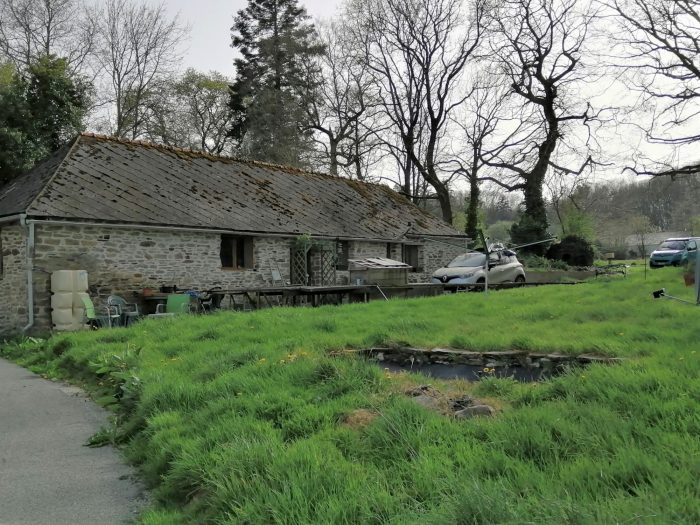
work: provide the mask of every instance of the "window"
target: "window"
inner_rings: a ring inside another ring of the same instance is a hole
[[[254,266],[253,249],[253,237],[242,237],[230,235],[221,235],[220,255],[222,268],[227,269],[252,269]]]
[[[338,241],[336,245],[336,270],[345,271],[349,269],[349,241]]]
[[[407,263],[412,267],[411,272],[423,272],[423,265],[421,264],[420,251],[421,246],[417,245],[404,245],[403,256],[403,262]]]
[[[386,258],[395,260],[401,258],[401,244],[393,243],[386,243]]]

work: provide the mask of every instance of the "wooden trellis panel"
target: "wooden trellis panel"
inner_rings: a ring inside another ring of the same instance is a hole
[[[336,268],[337,256],[334,249],[328,249],[320,252],[321,264],[321,285],[332,285],[336,284]]]
[[[291,284],[302,285],[307,285],[309,276],[308,268],[307,264],[308,260],[307,256],[308,254],[308,249],[292,249],[291,258],[290,280]]]

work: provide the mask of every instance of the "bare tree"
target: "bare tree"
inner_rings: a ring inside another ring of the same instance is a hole
[[[513,227],[513,241],[528,242],[545,238],[548,224],[543,188],[546,173],[553,166],[565,173],[581,173],[594,162],[590,156],[576,169],[555,164],[557,151],[569,125],[575,122],[586,124],[596,117],[587,103],[577,103],[572,94],[574,84],[583,80],[584,70],[582,60],[584,45],[593,15],[590,11],[579,12],[577,0],[506,0],[496,12],[493,21],[493,34],[492,47],[510,84],[513,93],[523,106],[529,127],[524,127],[529,138],[507,142],[486,161],[489,166],[503,170],[512,177],[488,178],[510,191],[523,191],[525,213],[520,222]]]
[[[317,25],[317,34],[324,51],[322,55],[313,58],[314,63],[308,69],[318,75],[318,81],[307,86],[312,91],[302,98],[306,101],[305,108],[308,116],[309,128],[315,132],[315,140],[323,152],[323,161],[327,163],[330,175],[339,175],[339,169],[360,180],[366,179],[368,164],[375,162],[379,143],[377,139],[378,123],[376,95],[367,66],[355,52],[349,38],[349,33],[341,20]]]
[[[180,46],[186,35],[186,30],[180,23],[177,17],[169,18],[166,14],[163,4],[152,7],[145,4],[138,4],[129,0],[108,0],[104,10],[94,13],[96,24],[101,35],[97,56],[105,79],[104,102],[111,107],[107,125],[112,135],[136,139],[145,134],[150,116],[148,108],[150,98],[161,88],[157,87],[178,63]]]
[[[461,132],[462,149],[447,164],[456,164],[455,173],[463,175],[469,184],[468,202],[466,209],[466,222],[465,231],[471,238],[476,239],[478,234],[478,212],[480,204],[480,189],[481,179],[484,175],[482,168],[487,168],[484,159],[489,156],[495,136],[500,132],[502,123],[509,120],[504,111],[504,104],[508,95],[508,87],[498,84],[497,77],[489,72],[483,72],[475,78],[474,84],[468,93],[461,115],[454,119]]]
[[[87,61],[94,49],[95,37],[95,26],[86,14],[85,6],[80,0],[0,0],[0,54],[13,63],[20,70],[25,70],[40,57],[54,55],[64,59],[72,72],[83,72]]]
[[[579,202],[578,195],[579,190],[588,185],[588,177],[583,173],[569,173],[556,169],[551,169],[545,179],[545,185],[548,191],[552,208],[560,225],[562,236],[575,235],[591,239],[594,233],[593,228],[593,223],[586,212],[585,202]]]
[[[644,266],[644,275],[645,281],[647,276],[647,250],[648,234],[652,232],[651,227],[648,217],[640,215],[632,216],[629,221],[630,228],[632,232],[636,237],[638,247]]]
[[[652,120],[644,129],[649,143],[671,146],[672,150],[668,158],[640,159],[643,166],[630,168],[635,173],[649,175],[683,175],[700,173],[700,158],[697,154],[697,149],[700,144],[700,135],[697,131],[700,114],[700,0],[612,0],[609,4],[615,12],[623,30],[616,33],[621,36],[615,38],[623,51],[620,66],[632,73],[634,88],[640,92],[645,110],[652,113]],[[694,158],[680,160],[679,148],[685,147]]]
[[[479,0],[473,1],[471,13],[464,13],[461,0],[357,0],[349,6],[348,15],[354,21],[355,41],[364,43],[364,58],[379,88],[383,109],[406,154],[408,161],[431,187],[440,206],[443,220],[452,222],[452,209],[449,190],[449,181],[441,177],[440,165],[441,141],[444,137],[452,113],[463,101],[464,95],[460,88],[460,82],[469,62],[473,59],[482,35],[485,1]],[[404,171],[403,192],[409,193],[411,167],[403,163]]]

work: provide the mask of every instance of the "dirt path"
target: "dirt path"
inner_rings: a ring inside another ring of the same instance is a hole
[[[111,447],[91,448],[83,446],[86,441],[106,420],[106,412],[85,398],[79,389],[64,384],[48,381],[0,358],[0,525],[106,525],[128,523],[134,519],[143,502],[141,489],[133,480],[133,471],[124,464],[118,452]]]

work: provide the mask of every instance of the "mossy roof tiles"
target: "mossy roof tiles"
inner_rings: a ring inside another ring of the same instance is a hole
[[[45,162],[0,190],[0,216],[23,212],[33,217],[203,228],[274,234],[307,234],[342,238],[399,239],[405,235],[462,236],[459,232],[439,219],[425,212],[384,185],[370,184],[275,165],[214,156],[180,149],[89,134],[84,134]]]

